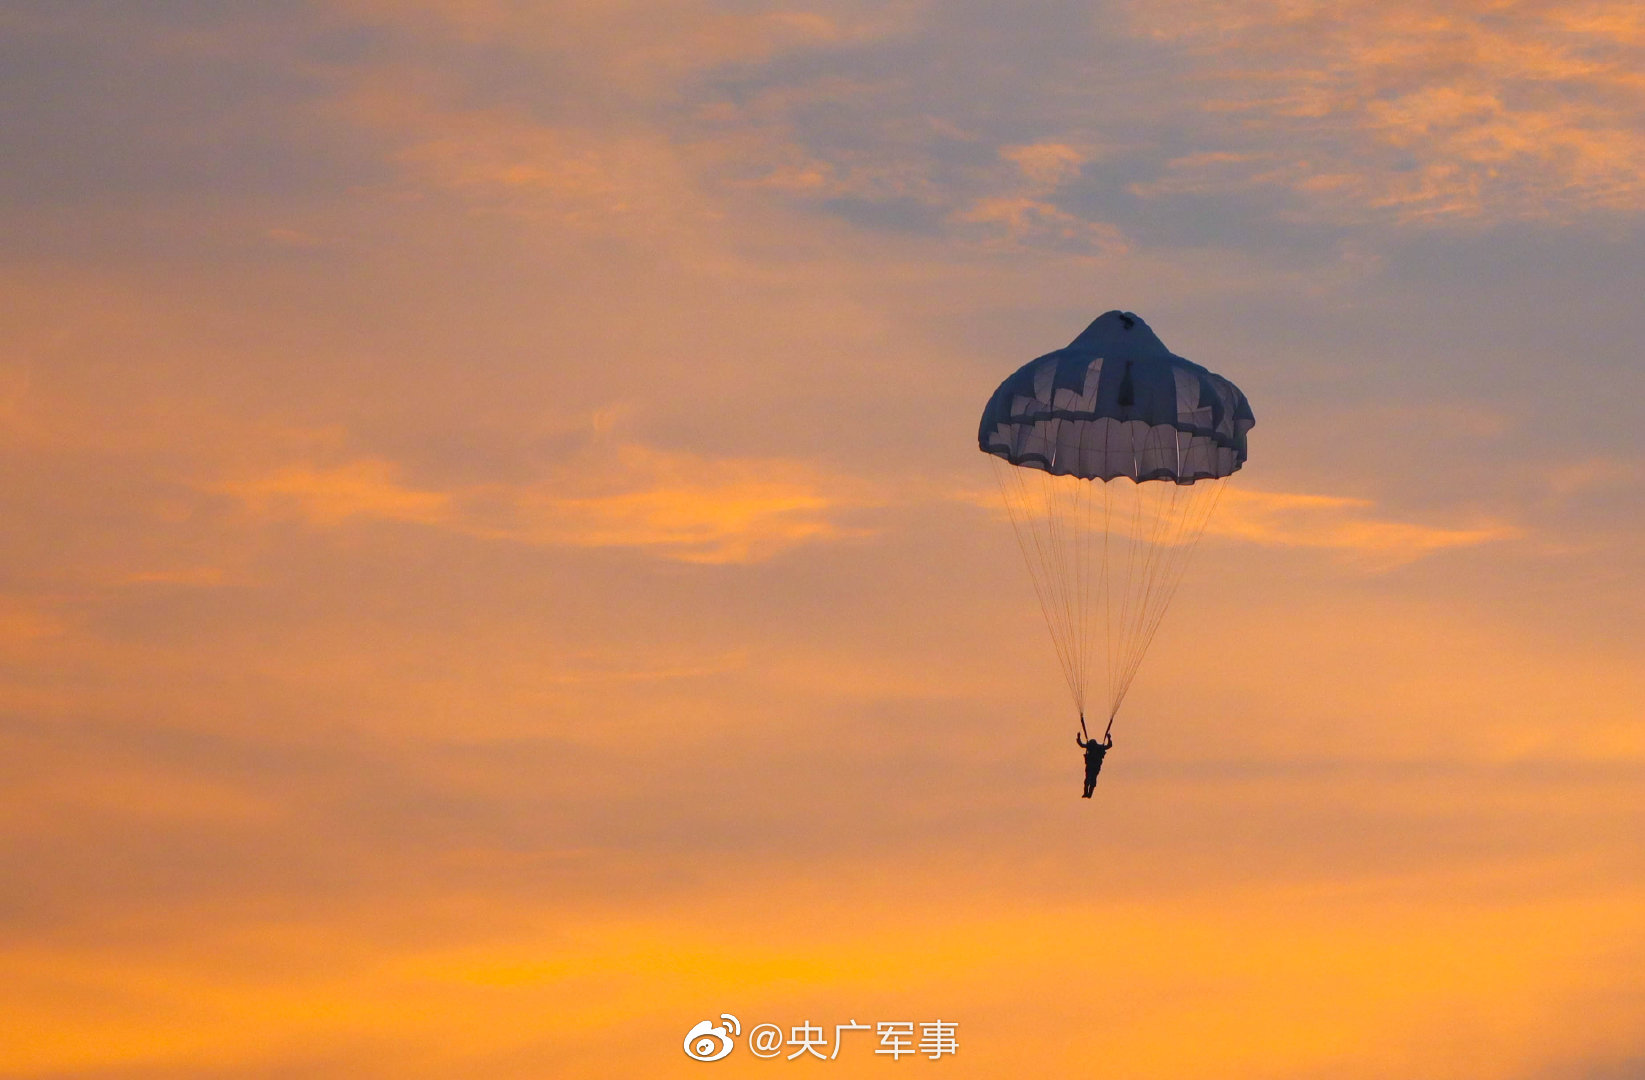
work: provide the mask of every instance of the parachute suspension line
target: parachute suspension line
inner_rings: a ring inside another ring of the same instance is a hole
[[[1093,612],[1090,600],[1093,537],[1092,520],[1094,499],[1090,481],[1076,485],[1081,521],[1077,534],[1080,549],[1077,561],[1079,569],[1079,597],[1076,607],[1080,621],[1080,632],[1077,654],[1079,658],[1079,681],[1082,688],[1089,686],[1091,658],[1091,644]],[[1079,428],[1078,454],[1082,461],[1085,455],[1085,439],[1090,427],[1082,424]],[[1083,701],[1081,707],[1083,721]]]
[[[1044,619],[1066,677],[1067,669],[1062,647],[1055,630],[1051,604],[1046,594],[1047,582],[1043,582],[1041,570],[1045,561],[1040,538],[1025,514],[1033,512],[1027,504],[1025,484],[1012,468],[997,457],[991,456],[991,461],[1004,504],[1013,526],[1013,532],[1029,572],[1030,579]],[[1029,549],[1030,541],[1035,549],[1031,554]]]
[[[1117,679],[1109,685],[1111,713],[1116,715],[1130,681],[1140,663],[1135,647],[1138,631],[1147,614],[1154,574],[1158,564],[1162,522],[1167,519],[1163,493],[1136,483],[1131,492],[1136,498],[1133,529],[1129,539],[1133,549],[1146,545],[1140,568],[1133,568],[1128,584],[1124,617],[1117,633],[1122,648],[1122,657]],[[1145,511],[1144,502],[1151,504]]]
[[[1145,533],[1140,529],[1133,534],[1132,545],[1147,544],[1141,570],[1135,578],[1137,594],[1130,610],[1131,620],[1121,627],[1121,639],[1126,649],[1120,684],[1110,685],[1111,707],[1115,712],[1141,663],[1144,653],[1139,648],[1142,628],[1151,616],[1150,602],[1154,597],[1160,569],[1170,550],[1164,546],[1171,525],[1179,520],[1177,513],[1181,485],[1171,484],[1169,506],[1161,481],[1135,485],[1141,519],[1141,502],[1146,498],[1152,505],[1152,516]]]
[[[1103,608],[1103,620],[1106,656],[1105,686],[1112,686],[1114,681],[1115,657],[1115,639],[1111,631],[1112,613],[1112,588],[1110,572],[1110,541],[1112,517],[1109,484],[1104,481],[1102,485],[1103,499],[1103,551],[1101,600]],[[1111,727],[1113,716],[1111,708],[1109,721]]]
[[[1104,666],[1108,732],[1141,667],[1225,487],[1225,479],[1206,479],[1190,485],[1161,481],[1134,482],[1123,476],[1106,482],[1052,474],[1043,469],[1019,467],[993,455],[995,477],[1071,698],[1082,716],[1093,702],[1091,693],[1098,663]]]
[[[1139,648],[1141,632],[1151,613],[1150,603],[1154,597],[1154,587],[1165,550],[1162,546],[1169,523],[1174,520],[1177,507],[1178,486],[1171,483],[1170,504],[1160,484],[1149,487],[1138,484],[1135,493],[1139,502],[1138,527],[1131,539],[1133,545],[1147,544],[1140,571],[1135,572],[1135,598],[1130,598],[1129,619],[1121,628],[1120,633],[1124,655],[1118,681],[1110,686],[1111,708],[1116,712],[1141,664],[1142,654]],[[1146,515],[1139,509],[1144,498],[1150,502],[1151,514]],[[1145,528],[1140,524],[1145,515],[1148,521]]]
[[[1187,534],[1178,537],[1174,545],[1174,562],[1167,573],[1164,583],[1164,594],[1149,625],[1144,628],[1142,639],[1139,643],[1139,667],[1141,655],[1145,655],[1153,639],[1197,549],[1206,527],[1218,504],[1226,487],[1226,478],[1202,483],[1211,488],[1208,495],[1200,497],[1185,516],[1179,532]]]
[[[1040,478],[1050,550],[1054,560],[1048,568],[1051,592],[1058,603],[1068,667],[1067,677],[1077,707],[1083,712],[1085,687],[1081,673],[1075,604],[1077,596],[1073,588],[1076,568],[1070,564],[1070,534],[1073,529],[1073,504],[1078,495],[1077,484],[1059,480],[1046,471]],[[1056,419],[1050,435],[1053,446],[1058,444],[1064,420]]]
[[[1072,698],[1082,713],[1084,709],[1084,688],[1078,678],[1078,666],[1072,653],[1073,637],[1065,632],[1068,625],[1068,606],[1059,595],[1057,572],[1058,563],[1053,546],[1053,533],[1057,512],[1052,484],[1057,479],[1036,469],[1032,478],[1026,475],[1030,470],[1019,468],[992,456],[995,475],[1049,633]],[[1028,486],[1034,480],[1046,486],[1037,500]]]
[[[1060,606],[1060,613],[1070,667],[1068,678],[1074,690],[1076,705],[1083,708],[1084,685],[1080,680],[1077,636],[1075,630],[1074,597],[1070,584],[1073,580],[1068,556],[1069,500],[1060,489],[1070,485],[1055,483],[1048,472],[1042,485],[1051,551],[1054,557],[1051,580],[1056,587],[1055,594]],[[1050,435],[1052,444],[1057,446],[1064,421],[1056,418]]]
[[[1122,582],[1122,594],[1118,622],[1109,621],[1108,638],[1115,649],[1118,663],[1112,668],[1108,684],[1110,721],[1116,715],[1120,701],[1115,689],[1123,681],[1130,662],[1127,631],[1131,621],[1131,611],[1139,580],[1137,565],[1138,551],[1142,542],[1142,525],[1144,494],[1142,486],[1132,480],[1130,488],[1115,488],[1124,491],[1131,499],[1131,518],[1126,547],[1126,572]],[[1115,482],[1106,480],[1105,486]]]
[[[1150,573],[1147,591],[1152,595],[1144,605],[1146,616],[1135,629],[1135,637],[1129,640],[1129,657],[1120,683],[1112,688],[1115,711],[1126,695],[1156,634],[1191,561],[1210,518],[1219,503],[1227,480],[1219,479],[1181,486],[1190,489],[1185,497],[1179,494],[1173,500],[1173,508],[1179,500],[1184,504],[1182,513],[1166,515],[1174,519],[1173,527],[1156,537],[1157,550],[1163,554],[1160,567]]]
[[[1118,692],[1137,661],[1132,651],[1136,630],[1147,601],[1146,589],[1157,554],[1154,545],[1166,510],[1154,484],[1115,480],[1115,490],[1131,500],[1131,521],[1125,531],[1127,547],[1127,573],[1120,585],[1122,592],[1120,617],[1111,632],[1116,650],[1116,665],[1108,685],[1110,719],[1116,716],[1123,696]]]

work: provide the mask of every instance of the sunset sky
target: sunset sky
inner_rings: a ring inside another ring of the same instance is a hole
[[[12,0],[0,26],[0,1078],[382,1080],[900,1075],[1118,1080],[1639,1080],[1645,1065],[1645,8],[1635,0],[816,0],[143,0]],[[1171,349],[1238,382],[1258,417],[1250,446],[1121,715],[1095,799],[1082,801],[1074,715],[975,428],[999,380],[1114,307],[1140,313]],[[860,1032],[835,1061],[688,1060],[685,1031],[726,1011],[752,1025],[957,1021],[955,1057],[889,1061]]]

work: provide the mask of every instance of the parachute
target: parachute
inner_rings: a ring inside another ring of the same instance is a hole
[[[1016,533],[1066,681],[1083,723],[1091,696],[1101,690],[1110,730],[1230,475],[1244,464],[1254,416],[1243,393],[1232,382],[1170,352],[1143,320],[1130,312],[1109,311],[1092,322],[1070,345],[1029,362],[1000,384],[981,414],[979,448],[990,456],[1002,499]]]

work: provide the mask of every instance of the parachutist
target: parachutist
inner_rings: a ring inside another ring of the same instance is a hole
[[[1111,719],[1117,715],[1226,483],[1245,463],[1255,418],[1246,395],[1229,380],[1172,352],[1136,313],[1113,310],[1100,315],[1068,345],[1031,360],[999,384],[981,413],[977,447],[989,457],[1073,702],[1082,711],[1088,702]],[[1082,717],[1080,746],[1086,751],[1085,797],[1090,798],[1110,739],[1092,743]],[[1105,687],[1094,684],[1097,673],[1106,673]]]
[[[1086,738],[1080,733],[1076,733],[1076,743],[1084,749],[1085,757],[1084,798],[1091,798],[1106,754],[1113,745],[1111,733],[1107,734],[1102,742]]]

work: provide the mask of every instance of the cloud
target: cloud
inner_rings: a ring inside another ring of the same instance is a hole
[[[812,49],[868,44],[909,31],[924,5],[918,2],[866,3],[836,0],[777,10],[736,10],[710,0],[561,0],[529,5],[489,0],[344,0],[343,6],[360,20],[441,38],[455,32],[461,40],[559,56],[567,67],[587,69],[612,91],[640,100],[676,93],[680,84],[698,73],[737,64],[753,64]]]
[[[204,565],[171,569],[134,572],[123,578],[126,583],[137,585],[171,585],[187,587],[213,587],[229,583],[230,579],[223,567]]]
[[[66,630],[63,622],[47,612],[41,610],[37,604],[23,598],[0,595],[0,648],[7,648],[61,635]]]
[[[218,483],[211,488],[235,497],[256,516],[299,520],[318,528],[335,528],[355,519],[399,522],[437,527],[479,538],[558,546],[632,548],[674,560],[699,563],[759,562],[798,545],[866,536],[867,530],[842,524],[837,515],[870,502],[865,490],[798,462],[763,459],[717,459],[601,440],[572,465],[534,482],[513,485],[481,484],[444,491],[419,488],[401,481],[396,465],[380,458],[362,458],[333,465],[298,464]]]
[[[1316,213],[1335,218],[1486,220],[1562,217],[1591,209],[1645,210],[1645,81],[1638,74],[1645,59],[1636,4],[1596,3],[1574,10],[1528,0],[1465,0],[1443,4],[1362,0],[1335,3],[1235,0],[1223,3],[1135,4],[1132,23],[1139,32],[1189,51],[1210,91],[1202,106],[1219,127],[1218,142],[1251,145],[1176,158],[1160,181],[1139,183],[1133,190],[1144,195],[1276,186],[1292,190]]]
[[[1049,191],[1078,177],[1084,164],[1091,158],[1088,153],[1066,143],[1053,141],[1045,141],[1037,143],[1003,148],[1000,152],[1002,157],[1016,164],[1026,179],[1039,188]]]
[[[1057,204],[1053,195],[1058,188],[1078,178],[1091,154],[1066,142],[1049,140],[1031,144],[1001,148],[1000,157],[1016,166],[1019,175],[1005,193],[984,196],[953,216],[957,222],[990,227],[991,240],[1013,246],[1046,247],[1090,255],[1116,255],[1125,253],[1130,246],[1120,228],[1067,211]]]
[[[661,228],[677,229],[681,217],[696,221],[702,213],[687,157],[660,135],[648,131],[602,132],[544,125],[513,109],[455,109],[439,106],[406,89],[377,85],[358,93],[352,108],[363,123],[394,132],[402,142],[395,156],[414,185],[455,194],[476,209],[540,222],[551,226],[606,233],[648,232]]]
[[[1540,471],[1549,490],[1554,496],[1567,497],[1590,491],[1629,487],[1639,482],[1643,471],[1637,462],[1609,458],[1592,458],[1586,460],[1545,467]]]
[[[1015,246],[1045,246],[1091,255],[1123,254],[1129,247],[1124,234],[1115,226],[1104,222],[1088,220],[1063,210],[1046,200],[1017,196],[981,199],[955,217],[960,222],[993,227],[996,240]]]
[[[1094,156],[1088,136],[1065,135],[1000,146],[989,163],[986,137],[942,116],[948,109],[907,109],[908,80],[873,68],[872,48],[915,27],[914,5],[883,14],[842,10],[762,15],[740,31],[705,29],[723,18],[694,4],[678,4],[667,15],[704,32],[696,47],[690,32],[658,48],[653,62],[649,25],[605,46],[593,34],[588,71],[575,63],[559,75],[564,103],[585,102],[588,108],[545,110],[382,72],[361,80],[351,110],[362,126],[389,135],[412,197],[435,191],[460,199],[476,212],[507,214],[553,229],[629,237],[650,247],[678,238],[699,249],[720,247],[756,205],[843,220],[868,230],[898,234],[940,232],[984,250],[1034,248],[1111,256],[1129,248],[1121,229],[1055,197]],[[612,121],[602,123],[631,68],[670,88],[660,113],[655,86]],[[820,71],[791,61],[794,50],[826,46],[841,62]],[[564,12],[570,23],[599,22],[592,7]],[[514,32],[531,40],[536,22],[522,15]]]
[[[1241,488],[1236,481],[1224,489],[1206,525],[1205,533],[1275,547],[1298,547],[1335,551],[1378,569],[1394,568],[1440,550],[1473,546],[1522,536],[1523,529],[1495,521],[1464,528],[1434,526],[1374,517],[1375,502],[1366,499],[1322,494],[1271,492]],[[1003,516],[997,489],[976,489],[956,491],[954,497]],[[1117,533],[1130,532],[1122,513],[1109,526]],[[1017,513],[1032,513],[1032,509],[1019,507]]]
[[[319,527],[335,526],[352,517],[439,525],[450,518],[452,499],[448,493],[411,489],[397,482],[395,465],[382,459],[366,458],[334,466],[293,465],[244,479],[232,480],[216,485],[216,489],[236,497],[257,514],[274,517],[297,517]]]
[[[1157,239],[1180,205],[1136,205],[1122,185],[1153,176],[1212,194],[1263,186],[1323,214],[1402,218],[1379,174],[1420,179],[1412,220],[1475,185],[1487,218],[1536,156],[1502,123],[1558,102],[1448,76],[1356,103],[1328,6],[1294,4],[1307,28],[1275,29],[1276,6],[1197,4],[1188,15],[1235,11],[1234,49],[1182,35],[1139,45],[1087,5],[936,5],[917,40],[853,37],[853,7],[609,0],[378,0],[376,26],[313,7],[330,31],[262,66],[225,54],[221,81],[266,98],[269,73],[289,72],[294,112],[233,109],[204,129],[308,132],[313,113],[347,121],[372,169],[279,170],[337,152],[299,140],[247,151],[190,134],[213,89],[116,26],[97,51],[44,51],[0,75],[39,127],[73,141],[124,127],[99,59],[123,54],[151,77],[143,120],[235,165],[196,219],[146,216],[123,240],[93,226],[142,203],[52,192],[85,229],[72,246],[11,245],[0,371],[6,597],[0,597],[0,938],[7,946],[0,1073],[125,1076],[649,1076],[667,1072],[699,1002],[773,1020],[960,1016],[977,1073],[1064,1072],[1090,1054],[1080,1025],[1110,1007],[1116,1075],[1521,1076],[1517,1062],[1591,1053],[1596,1023],[1640,1031],[1640,692],[1628,561],[1609,554],[1534,562],[1449,501],[1492,499],[1581,543],[1602,510],[1625,544],[1639,512],[1602,463],[1630,457],[1626,408],[1630,281],[1590,291],[1575,329],[1520,301],[1568,286],[1569,266],[1438,242],[1387,248],[1391,274],[1318,303],[1275,230],[1236,199],[1206,199],[1211,249],[1145,251],[1113,267],[1064,258]],[[1002,362],[1089,304],[1156,311],[1188,352],[1237,367],[1267,392],[1274,476],[1309,476],[1321,426],[1397,427],[1400,452],[1368,466],[1349,446],[1327,493],[1247,491],[1242,473],[1143,673],[1097,807],[1078,800],[1071,718],[1008,527],[940,498],[981,464],[964,443]],[[853,233],[842,202],[925,212],[928,232]],[[1550,446],[1508,435],[1513,418],[1568,406],[1582,421]],[[1393,565],[1449,549],[1458,555],[1369,589],[1327,564]],[[120,158],[172,193],[168,140]],[[171,225],[234,239],[233,257],[172,247]],[[1517,481],[1473,486],[1429,468],[1436,457]],[[1339,496],[1384,484],[1426,511]],[[148,19],[191,35],[198,2]],[[1547,339],[1492,320],[1512,303]],[[1388,232],[1370,228],[1343,245],[1381,251]],[[1392,35],[1389,70],[1425,36]],[[1270,53],[1316,32],[1325,48]]]
[[[520,503],[523,516],[531,520],[522,533],[537,539],[586,547],[628,547],[650,549],[684,561],[710,563],[758,561],[798,544],[866,535],[863,530],[843,528],[826,516],[842,502],[824,490],[805,467],[775,463],[703,460],[686,455],[658,455],[654,452],[626,447],[629,462],[645,485],[632,490],[569,498],[537,492]]]
[[[750,660],[747,651],[734,651],[703,657],[693,661],[662,664],[654,663],[635,666],[632,656],[626,654],[613,657],[584,656],[568,658],[579,662],[543,676],[543,681],[564,686],[605,685],[617,683],[642,683],[701,678],[706,676],[720,675],[745,668]]]
[[[1376,505],[1369,500],[1337,496],[1259,491],[1230,486],[1207,528],[1208,533],[1274,546],[1321,548],[1354,555],[1383,568],[1402,565],[1438,550],[1472,546],[1521,536],[1522,529],[1493,521],[1468,528],[1448,528],[1371,517],[1366,513]]]

